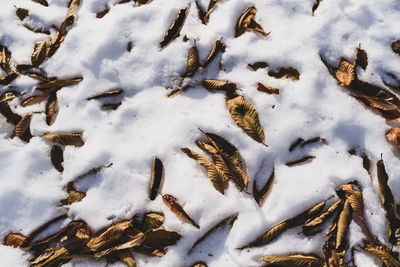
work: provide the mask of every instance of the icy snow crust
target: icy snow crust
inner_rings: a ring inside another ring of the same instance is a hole
[[[61,188],[75,177],[94,167],[114,163],[111,167],[83,180],[78,189],[87,190],[86,198],[70,206],[71,218],[84,220],[95,230],[145,211],[162,211],[166,214],[165,228],[180,232],[184,237],[161,258],[137,255],[138,266],[188,266],[201,259],[211,266],[258,266],[256,258],[269,255],[284,255],[296,252],[321,254],[329,223],[321,234],[309,239],[300,234],[301,228],[291,229],[267,246],[240,251],[234,249],[247,243],[272,226],[333,195],[337,185],[356,179],[360,182],[363,190],[367,221],[373,233],[386,242],[387,234],[384,213],[379,200],[376,177],[372,183],[368,174],[362,166],[362,159],[346,152],[357,145],[360,151],[365,151],[375,166],[382,152],[397,204],[399,200],[400,172],[398,153],[385,139],[384,133],[391,127],[380,116],[366,109],[337,84],[319,58],[319,52],[336,66],[342,56],[354,61],[356,47],[360,44],[368,52],[369,64],[366,72],[358,70],[359,79],[383,86],[380,76],[384,71],[400,72],[400,57],[391,52],[390,43],[399,38],[400,4],[394,0],[324,0],[313,17],[310,10],[315,0],[221,1],[211,15],[209,25],[203,25],[198,18],[194,1],[178,0],[154,0],[148,5],[134,8],[132,3],[113,6],[117,1],[82,0],[77,19],[57,53],[42,65],[50,76],[64,77],[83,76],[83,81],[77,85],[63,88],[58,94],[60,113],[51,128],[45,124],[44,114],[34,114],[31,125],[33,137],[28,145],[17,138],[9,139],[13,129],[4,118],[0,118],[0,239],[10,232],[20,232],[25,235],[50,219],[66,211],[58,202],[68,194]],[[231,182],[224,196],[215,190],[202,167],[179,150],[183,146],[199,151],[194,142],[202,136],[197,127],[223,136],[238,148],[245,162],[250,179],[249,189],[256,178],[259,185],[264,184],[274,165],[276,178],[270,194],[261,209],[251,196],[238,190]],[[173,80],[186,70],[187,53],[195,38],[201,59],[205,58],[216,40],[221,37],[226,45],[226,52],[215,60],[206,70],[200,69],[193,79],[212,78],[236,82],[244,95],[257,110],[266,135],[267,148],[247,136],[232,120],[226,108],[223,94],[210,92],[198,85],[172,99],[166,97]],[[67,9],[65,0],[49,0],[49,8],[30,1],[2,1],[0,12],[0,41],[11,50],[13,59],[20,64],[29,63],[35,42],[45,40],[48,36],[33,33],[25,29],[15,14],[15,6],[30,9],[30,15],[45,25],[60,24],[65,17]],[[165,180],[161,191],[176,196],[189,214],[201,226],[200,230],[184,223],[163,204],[161,197],[150,202],[147,195],[152,161],[156,155],[164,162]],[[64,152],[64,173],[58,173],[51,164],[49,157],[51,144],[39,136],[47,131],[56,132],[83,131],[84,147],[67,147]],[[241,13],[252,4],[258,9],[256,19],[270,35],[267,39],[248,32],[234,39],[234,26]],[[157,50],[159,42],[179,10],[192,3],[180,37],[161,51]],[[87,97],[118,86],[125,90],[121,107],[115,111],[101,111],[102,101],[86,101]],[[187,256],[187,251],[199,236],[220,220],[236,212],[240,214],[231,231],[221,231],[211,236]],[[276,79],[267,75],[268,69],[250,70],[246,64],[265,60],[271,69],[290,66],[298,69],[301,75],[299,81]],[[0,245],[0,266],[27,266],[29,257],[20,250]],[[328,140],[328,145],[317,144],[288,153],[290,142],[299,137],[305,139],[320,136]],[[21,92],[32,93],[37,82],[27,77],[21,77],[12,84]],[[9,104],[19,114],[44,110],[45,102],[22,108],[17,98]],[[307,154],[317,156],[312,163],[296,167],[288,167],[284,164]],[[350,228],[350,247],[364,238],[359,226],[352,222]],[[379,266],[378,260],[356,252],[356,263],[360,266]],[[280,95],[267,95],[256,90],[257,81],[280,89]],[[65,266],[104,266],[107,262],[80,259],[71,261]],[[103,19],[96,19],[96,13],[104,9],[106,3],[111,10]],[[126,52],[126,44],[133,41],[132,52]],[[201,0],[201,4],[206,7],[209,1]],[[220,59],[224,70],[218,70]],[[186,34],[189,42],[181,42]]]

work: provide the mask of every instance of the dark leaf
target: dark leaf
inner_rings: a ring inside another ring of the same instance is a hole
[[[144,215],[143,224],[140,230],[141,230],[144,232],[146,232],[150,230],[156,229],[162,226],[165,220],[165,217],[163,213],[153,212],[149,212]]]
[[[258,84],[257,90],[261,92],[264,92],[270,94],[279,94],[279,89],[275,88],[262,84],[263,83],[258,82],[257,86]]]
[[[32,0],[32,1],[40,4],[47,7],[48,6],[48,2],[45,0]]]
[[[64,169],[62,164],[64,160],[63,155],[63,151],[60,146],[56,145],[53,145],[50,154],[51,161],[56,170],[60,171],[58,172],[63,172]]]
[[[312,8],[312,12],[313,16],[316,10],[319,6],[322,1],[323,0],[315,0],[315,2]]]
[[[17,73],[12,73],[8,75],[3,77],[0,77],[0,84],[4,85],[8,85],[9,84],[19,76],[19,74]]]
[[[16,13],[17,17],[21,20],[23,20],[27,17],[29,16],[29,10],[28,10],[24,8],[17,8]]]
[[[107,103],[103,104],[101,108],[104,110],[117,110],[122,103],[123,102],[120,102],[116,103]]]
[[[292,142],[289,148],[289,152],[291,152],[296,148],[301,145],[304,141],[304,139],[300,138],[298,138]]]
[[[259,69],[263,68],[267,68],[268,66],[269,65],[265,62],[256,62],[252,64],[248,64],[248,67],[252,69],[253,71],[257,71]]]
[[[91,97],[88,97],[87,100],[98,99],[104,98],[107,97],[115,96],[119,95],[123,93],[123,89],[116,89],[114,90],[108,91],[97,94]]]
[[[110,10],[108,6],[106,5],[104,9],[105,10],[103,10],[100,12],[96,13],[96,18],[101,19],[99,18],[103,18],[109,11]]]
[[[13,112],[7,102],[0,102],[0,114],[2,114],[7,120],[7,122],[12,124],[15,126],[17,125],[22,118],[21,116]]]
[[[273,168],[272,172],[265,185],[258,191],[257,186],[256,180],[254,180],[253,185],[253,196],[255,200],[258,204],[261,207],[265,199],[269,193],[270,191],[275,178],[275,173]]]
[[[308,255],[294,254],[296,255],[284,256],[266,256],[259,259],[257,260],[260,261],[265,261],[271,264],[278,264],[278,266],[287,267],[323,267],[324,263],[323,259],[315,255]]]
[[[189,5],[185,8],[180,10],[176,18],[173,22],[169,28],[162,41],[160,42],[159,46],[159,50],[163,49],[166,46],[173,40],[177,37],[178,37],[181,29],[185,21],[189,9]]]
[[[392,47],[393,52],[399,55],[400,55],[400,40],[396,40],[398,41],[394,41],[391,45],[391,49]]]
[[[157,196],[160,190],[160,187],[163,179],[164,171],[163,165],[161,160],[156,157],[155,158],[153,162],[151,177],[149,195],[150,200],[154,200]]]
[[[315,156],[306,156],[304,157],[303,157],[297,160],[291,161],[286,163],[286,165],[290,167],[295,166],[302,165],[308,163],[309,163],[315,159]]]
[[[251,22],[254,18],[256,14],[257,10],[254,6],[250,6],[252,7],[248,7],[241,15],[237,21],[235,29],[235,38],[236,38],[243,34],[248,28]]]
[[[179,204],[177,199],[173,196],[169,194],[166,194],[162,196],[162,198],[164,202],[171,210],[175,214],[186,222],[191,224],[197,228],[199,229],[200,227],[194,220],[189,217],[189,216],[184,210],[180,204]]]
[[[58,104],[56,92],[53,92],[48,99],[47,104],[46,102],[46,107],[45,111],[46,115],[46,121],[47,125],[51,126],[54,122],[56,118],[58,111]]]
[[[3,92],[0,96],[0,102],[7,102],[15,98],[20,96],[21,94],[18,92],[11,90]]]
[[[225,45],[226,44],[222,43],[222,36],[221,39],[217,40],[214,45],[212,49],[204,62],[203,61],[202,67],[204,68],[216,57],[219,52],[223,53],[225,50]]]
[[[358,66],[359,66],[364,70],[366,70],[368,63],[368,57],[366,51],[360,48],[357,48],[356,55],[355,65]]]
[[[26,113],[21,119],[15,127],[14,129],[13,136],[17,136],[19,137],[23,136],[24,133],[29,129],[32,116],[32,114]]]
[[[268,75],[279,79],[280,78],[284,78],[294,80],[299,80],[300,74],[297,70],[291,67],[287,67],[289,68],[281,68],[277,71],[272,71],[271,69],[268,73]]]

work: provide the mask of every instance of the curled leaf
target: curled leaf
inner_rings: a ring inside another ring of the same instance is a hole
[[[261,68],[265,68],[269,66],[268,65],[266,62],[256,62],[252,64],[248,64],[248,67],[254,71],[256,71]]]
[[[296,148],[299,146],[301,146],[302,143],[303,145],[304,139],[300,138],[298,138],[292,142],[289,148],[289,152],[291,152]]]
[[[271,32],[266,33],[260,24],[259,24],[253,19],[251,19],[250,23],[247,28],[248,29],[252,30],[252,31],[261,35],[265,37],[269,35],[270,33]]]
[[[63,172],[64,168],[62,164],[64,160],[63,155],[63,151],[60,146],[54,145],[51,150],[50,155],[51,161],[56,170],[60,171],[58,172]]]
[[[150,200],[154,200],[157,196],[159,192],[163,177],[164,173],[164,170],[163,165],[161,160],[156,157],[155,158],[153,162],[151,177],[149,195]]]
[[[288,68],[281,68],[276,71],[270,70],[268,73],[268,75],[279,79],[280,78],[284,78],[294,80],[299,80],[300,74],[297,70],[291,67],[286,67]]]
[[[0,102],[0,114],[4,116],[7,120],[7,121],[15,126],[17,125],[22,118],[21,116],[13,112],[7,102]]]
[[[264,92],[270,94],[279,94],[279,89],[275,88],[262,84],[263,83],[258,82],[257,86],[258,84],[257,90],[261,92]]]
[[[257,260],[260,261],[265,261],[271,264],[277,264],[278,266],[287,267],[322,267],[324,263],[323,259],[315,255],[308,255],[294,254],[296,255],[284,256],[266,256],[259,259]]]
[[[26,238],[26,237],[21,234],[17,233],[12,233],[10,234],[9,234],[4,238],[3,245],[10,246],[16,248],[21,247],[24,242],[25,242]]]
[[[207,24],[206,20],[205,22],[205,17],[206,13],[202,6],[200,4],[198,0],[195,1],[195,2],[198,12],[198,18],[201,20],[202,24]]]
[[[291,161],[286,163],[286,165],[290,167],[295,166],[302,165],[308,163],[309,163],[315,159],[317,157],[313,156],[307,156],[303,157],[297,160]]]
[[[264,132],[260,124],[258,114],[252,105],[242,96],[238,96],[231,99],[227,99],[226,104],[232,118],[237,125],[248,135],[253,139],[258,142],[264,144],[265,137]]]
[[[269,193],[271,189],[272,185],[274,181],[275,176],[275,172],[273,169],[272,172],[265,185],[258,191],[257,189],[257,185],[256,180],[254,180],[253,185],[253,196],[255,200],[258,204],[261,207],[265,199]]]
[[[163,49],[166,46],[173,40],[177,37],[178,37],[181,29],[182,28],[186,18],[189,9],[189,5],[185,8],[180,10],[178,13],[176,18],[171,25],[168,30],[163,39],[160,43],[159,46],[159,50]]]
[[[355,69],[355,65],[351,63],[344,59],[343,58],[339,66],[339,67],[336,71],[336,78],[338,81],[339,85],[344,86],[349,86],[356,78]]]
[[[28,113],[24,115],[15,127],[14,129],[13,136],[17,136],[20,137],[29,129],[32,116],[33,115]]]
[[[248,28],[251,22],[255,16],[257,11],[257,9],[253,6],[249,7],[241,14],[241,15],[237,21],[235,29],[235,38],[236,38],[243,34]]]
[[[51,126],[54,122],[58,112],[58,104],[56,92],[53,92],[48,99],[47,104],[46,102],[46,107],[45,111],[46,115],[46,121],[47,125]]]
[[[200,66],[198,53],[197,48],[198,47],[194,46],[189,49],[187,63],[187,71],[181,76],[186,77],[191,77],[196,71],[199,67]]]
[[[197,228],[199,229],[200,227],[185,211],[179,203],[177,199],[173,196],[169,194],[166,194],[162,196],[162,198],[164,202],[171,210],[174,213],[179,217],[183,219],[186,222],[191,224]]]
[[[204,156],[198,153],[187,148],[182,148],[181,150],[187,155],[191,158],[194,159],[207,170],[207,175],[213,184],[214,188],[222,194],[224,194],[225,189],[228,187],[228,178],[222,170],[215,165],[209,160]]]
[[[211,79],[204,79],[206,80],[202,80],[202,86],[209,90],[217,90],[226,91],[224,92],[232,91],[232,92],[236,90],[237,86],[236,84],[228,81],[215,80]]]
[[[203,61],[202,67],[204,68],[216,57],[219,52],[223,53],[225,50],[225,45],[222,41],[222,36],[221,39],[217,40],[214,45],[212,49],[204,62]]]
[[[360,66],[363,70],[367,70],[366,69],[368,65],[368,58],[367,54],[365,50],[360,48],[357,48],[356,55],[355,65],[358,66]]]
[[[383,245],[375,245],[371,243],[367,242],[364,242],[364,247],[362,247],[363,250],[372,255],[376,257],[382,261],[385,267],[396,267],[400,266],[400,262],[398,258],[399,257],[396,257],[391,249]]]
[[[345,200],[344,204],[343,209],[340,214],[337,223],[337,229],[335,247],[336,250],[341,250],[345,248],[347,243],[346,237],[347,235],[352,216],[352,210],[351,205],[349,200]]]
[[[48,41],[40,41],[35,44],[34,51],[31,57],[31,61],[33,66],[37,67],[38,66],[48,57],[50,49],[50,42]]]
[[[46,139],[54,143],[62,145],[66,145],[83,146],[84,144],[84,142],[81,137],[81,133],[47,133],[43,135]]]
[[[48,6],[48,2],[45,0],[32,0],[32,1],[40,4],[47,7]]]

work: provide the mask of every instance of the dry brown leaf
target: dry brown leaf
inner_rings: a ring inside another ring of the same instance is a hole
[[[323,259],[315,255],[308,255],[294,254],[296,255],[284,256],[266,256],[259,259],[257,260],[260,261],[265,261],[269,263],[270,264],[277,264],[277,266],[288,267],[323,267],[324,263]]]
[[[96,13],[96,18],[100,19],[104,17],[109,11],[110,10],[108,6],[106,5],[104,9],[105,10],[103,10],[100,12]]]
[[[193,251],[195,247],[208,237],[208,236],[213,233],[218,229],[227,226],[227,225],[232,226],[233,224],[236,220],[238,216],[238,214],[236,213],[220,221],[212,227],[204,234],[198,239],[196,241],[189,250],[188,253],[189,254]]]
[[[275,172],[273,168],[272,172],[265,185],[258,191],[257,186],[256,180],[254,180],[253,185],[253,196],[255,200],[258,204],[261,207],[265,199],[269,193],[270,191],[275,178]]]
[[[187,214],[179,203],[177,199],[173,196],[169,194],[166,194],[162,196],[162,198],[164,202],[171,210],[174,213],[179,217],[183,219],[185,222],[189,223],[199,229],[200,229],[200,226]]]
[[[205,24],[208,24],[211,12],[213,11],[217,4],[220,0],[210,0],[207,10],[207,11],[204,17]]]
[[[394,41],[391,45],[392,51],[397,54],[400,55],[400,40],[396,40],[398,41]]]
[[[396,208],[394,200],[393,194],[388,184],[389,177],[386,172],[384,163],[382,159],[377,162],[377,176],[378,180],[380,197],[381,203],[386,213],[386,219],[388,224],[389,232],[389,242],[394,245],[400,245],[400,220],[396,214]]]
[[[286,67],[288,68],[281,68],[276,71],[270,70],[268,73],[268,75],[279,79],[282,78],[284,78],[294,80],[299,80],[300,76],[300,73],[295,69],[291,67]]]
[[[0,96],[0,102],[7,102],[15,98],[20,96],[21,94],[18,92],[11,90],[10,90],[3,92]]]
[[[247,29],[252,30],[252,31],[261,35],[265,37],[269,35],[270,33],[271,32],[266,33],[263,29],[261,25],[257,23],[254,19],[251,19],[250,24],[249,24]]]
[[[0,68],[4,70],[7,74],[11,74],[13,72],[13,68],[11,64],[11,52],[4,46],[0,44]]]
[[[21,116],[13,112],[7,102],[0,102],[0,114],[1,114],[8,120],[6,121],[16,126],[22,118]]]
[[[178,37],[181,29],[182,28],[186,18],[189,9],[189,5],[185,8],[180,10],[176,18],[171,25],[168,30],[163,39],[160,43],[159,46],[159,50],[163,49],[166,46],[173,40],[177,37]]]
[[[396,127],[392,127],[387,133],[386,131],[386,137],[388,141],[394,144],[399,148],[400,148],[400,128]]]
[[[131,252],[128,250],[123,250],[125,251],[120,251],[118,254],[120,261],[124,262],[128,267],[136,267],[136,262],[133,256],[132,252]]]
[[[161,160],[156,157],[155,158],[153,162],[149,192],[149,196],[150,200],[154,200],[157,196],[160,190],[160,187],[163,179],[164,171],[163,165]]]
[[[347,243],[346,239],[349,227],[352,217],[352,210],[351,206],[350,201],[346,199],[344,203],[343,209],[340,214],[337,223],[337,229],[335,247],[336,250],[341,250],[345,249]]]
[[[21,104],[23,106],[30,105],[38,102],[42,100],[46,97],[54,93],[60,89],[59,87],[54,87],[52,88],[47,90],[37,95],[31,96],[23,100]]]
[[[390,109],[386,107],[385,107],[373,99],[369,97],[360,95],[361,96],[355,96],[355,98],[361,102],[367,107],[374,109],[380,113],[382,117],[389,121],[393,120],[400,121],[400,112],[396,109]]]
[[[320,142],[324,144],[328,144],[327,140],[318,136],[311,138],[307,140],[306,140],[300,144],[300,147],[303,147],[307,145],[314,144],[312,143]]]
[[[286,165],[290,167],[295,166],[302,165],[308,163],[309,163],[315,159],[317,157],[313,156],[307,156],[303,157],[297,160],[291,161],[286,163]]]
[[[215,189],[221,193],[223,195],[225,190],[228,186],[228,178],[222,170],[215,165],[203,155],[191,150],[187,148],[182,148],[181,150],[188,156],[193,159],[194,159],[202,166],[206,169],[207,173],[207,175],[211,181]]]
[[[312,12],[313,16],[316,10],[319,6],[322,1],[323,0],[315,0],[315,2],[312,8]]]
[[[252,64],[248,64],[248,67],[254,71],[256,71],[261,68],[267,68],[268,66],[269,65],[265,62],[256,62]]]
[[[187,63],[187,71],[181,76],[184,77],[191,77],[196,71],[199,67],[200,65],[197,47],[195,46],[194,46],[189,49]]]
[[[352,84],[351,83],[350,89],[357,93],[383,103],[394,106],[398,109],[400,109],[400,101],[398,97],[389,91],[385,89],[378,86],[361,81],[356,79]]]
[[[183,91],[182,89],[176,89],[168,93],[167,97],[172,98],[181,94]]]
[[[164,214],[163,213],[155,212],[149,212],[144,215],[143,224],[140,230],[141,230],[144,232],[146,232],[153,229],[156,229],[162,226],[165,220]]]
[[[116,103],[106,103],[101,106],[102,110],[117,110],[118,108],[122,103],[123,102],[120,102]]]
[[[84,79],[81,77],[73,77],[75,78],[67,79],[52,79],[46,82],[43,82],[37,85],[36,88],[37,89],[44,91],[46,90],[50,90],[54,88],[60,88],[73,85],[78,83]]]
[[[45,0],[32,0],[32,1],[40,4],[47,7],[48,6],[48,2]]]
[[[364,247],[361,248],[368,253],[373,255],[382,261],[385,267],[398,267],[400,266],[400,262],[397,255],[395,256],[392,250],[392,249],[389,248],[383,245],[375,245],[371,243],[364,241]]]
[[[202,86],[209,90],[218,90],[227,92],[230,91],[234,92],[237,88],[237,85],[234,83],[227,81],[216,80],[210,79],[206,79],[202,80]]]
[[[253,139],[258,142],[265,145],[264,141],[265,137],[264,132],[260,124],[259,117],[257,112],[251,104],[242,96],[238,96],[231,99],[228,98],[226,101],[227,107],[234,122],[248,135]]]
[[[62,256],[66,257],[70,256],[70,254],[67,248],[63,247],[59,248],[55,247],[56,248],[49,248],[45,250],[42,254],[35,258],[30,261],[30,266],[33,267],[41,267],[54,266],[58,266],[63,262],[58,259]]]
[[[34,51],[31,57],[31,61],[33,66],[37,67],[48,57],[50,49],[50,44],[52,44],[48,41],[40,41],[36,43],[34,47]]]
[[[252,7],[248,7],[241,15],[237,21],[235,29],[235,38],[236,38],[243,34],[248,28],[251,22],[254,18],[256,14],[257,10],[254,6],[250,6]]]
[[[60,201],[61,204],[64,205],[71,205],[72,203],[79,202],[84,198],[86,197],[86,193],[78,191],[74,188],[73,182],[71,182],[64,186],[64,187],[67,191],[69,195],[68,196],[67,198]]]
[[[207,138],[215,149],[216,149],[226,163],[229,169],[232,174],[233,180],[242,190],[247,188],[249,182],[249,178],[245,169],[242,162],[239,152],[237,148],[223,138],[215,134],[207,132],[204,132],[200,130]]]
[[[107,97],[115,96],[119,95],[123,93],[123,89],[114,89],[116,90],[112,90],[100,93],[95,95],[91,97],[88,97],[87,100],[98,99],[104,98]]]
[[[257,90],[261,92],[264,92],[270,94],[279,94],[279,89],[275,88],[262,84],[263,83],[258,82],[257,86],[258,84]]]
[[[356,78],[355,69],[355,65],[351,63],[344,59],[343,58],[339,66],[339,67],[336,71],[336,78],[338,81],[339,85],[344,86],[349,86]]]
[[[198,0],[195,1],[195,2],[198,12],[198,17],[202,23],[206,25],[208,23],[205,20],[206,11],[203,8],[199,3]]]
[[[46,121],[47,125],[51,126],[54,122],[58,112],[58,104],[56,92],[53,92],[48,99],[45,110],[46,117]]]
[[[304,139],[300,138],[298,138],[292,142],[289,148],[289,152],[291,152],[296,148],[302,144],[304,143]]]
[[[84,142],[81,137],[81,133],[47,133],[43,135],[46,139],[54,143],[62,145],[66,145],[83,146],[84,144]]]
[[[24,8],[17,8],[16,13],[17,17],[22,21],[23,20],[27,17],[29,16],[29,10],[28,10]]]
[[[26,113],[21,119],[15,127],[14,129],[13,136],[17,136],[20,137],[29,129],[32,116],[32,114]]]
[[[368,65],[368,58],[367,54],[365,50],[360,48],[357,48],[356,53],[356,57],[355,64],[356,66],[360,66],[363,70],[367,70],[366,69]]]
[[[150,0],[135,0],[136,6],[140,6],[143,5],[148,4]]]
[[[64,160],[63,155],[63,151],[60,146],[54,145],[51,150],[50,155],[51,161],[56,170],[60,172],[63,172],[64,168],[62,164]]]
[[[17,73],[12,73],[8,75],[3,77],[0,77],[0,84],[5,85],[7,85],[17,78],[20,75]]]
[[[225,50],[225,45],[222,41],[222,36],[221,39],[217,40],[214,45],[212,49],[204,62],[203,61],[202,67],[204,68],[216,57],[219,52],[223,53]]]
[[[202,262],[198,262],[194,264],[193,263],[192,267],[207,267],[206,263]]]
[[[21,234],[17,233],[10,233],[4,238],[3,245],[10,246],[14,247],[15,248],[21,247],[24,242],[25,242],[26,238],[26,237]]]

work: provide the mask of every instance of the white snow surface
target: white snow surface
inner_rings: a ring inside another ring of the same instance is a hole
[[[326,224],[322,233],[310,238],[300,234],[300,227],[287,231],[269,245],[240,251],[234,249],[251,241],[270,227],[335,194],[338,185],[357,179],[363,190],[367,223],[380,240],[387,243],[387,226],[379,199],[375,163],[383,155],[395,199],[399,203],[400,173],[399,152],[385,140],[385,132],[392,126],[377,114],[366,109],[337,84],[319,58],[320,53],[333,65],[338,65],[341,56],[353,61],[358,44],[368,52],[369,64],[366,71],[357,70],[360,79],[383,87],[380,76],[386,71],[400,73],[400,57],[392,52],[390,44],[399,38],[400,4],[397,0],[327,0],[322,2],[313,17],[311,10],[315,0],[222,0],[211,14],[208,26],[200,23],[194,0],[153,0],[147,5],[134,7],[133,2],[117,5],[115,0],[82,0],[75,22],[57,52],[41,65],[49,75],[64,78],[83,76],[83,81],[76,85],[63,88],[58,93],[60,110],[53,126],[46,126],[44,113],[34,113],[31,125],[33,137],[28,144],[10,136],[14,128],[0,117],[0,241],[10,232],[19,232],[26,235],[50,219],[69,210],[70,219],[84,219],[94,230],[148,211],[161,211],[166,214],[164,228],[178,232],[184,237],[161,258],[136,255],[138,266],[188,266],[200,260],[211,266],[259,266],[257,259],[262,256],[301,253],[314,253],[322,256],[322,247],[331,222]],[[238,148],[245,163],[250,178],[249,193],[255,178],[260,186],[266,182],[274,165],[276,178],[271,191],[263,206],[259,207],[251,195],[241,192],[231,182],[224,196],[215,190],[202,167],[179,150],[185,146],[200,152],[194,142],[199,139],[205,140],[198,128],[221,135]],[[226,107],[223,94],[210,92],[198,85],[173,98],[167,98],[168,88],[186,69],[187,52],[195,40],[202,60],[206,57],[214,43],[221,36],[227,50],[205,69],[199,69],[191,82],[196,83],[206,78],[228,80],[237,83],[248,101],[255,107],[266,135],[266,147],[250,138],[232,120]],[[48,36],[27,31],[15,14],[15,6],[29,9],[32,17],[48,27],[52,24],[59,25],[65,17],[67,5],[65,0],[49,0],[49,8],[30,1],[10,0],[2,2],[0,10],[0,42],[10,49],[13,59],[20,64],[29,64],[35,42],[45,40]],[[165,206],[159,195],[154,202],[149,200],[148,191],[152,162],[155,156],[161,159],[165,168],[165,179],[161,191],[176,196],[186,211],[201,226],[200,230],[183,222]],[[66,146],[64,153],[64,171],[61,175],[50,163],[51,143],[39,136],[46,132],[69,132],[82,131],[85,144],[81,147]],[[112,162],[113,166],[79,182],[79,189],[87,190],[87,197],[67,208],[59,206],[59,200],[68,196],[62,186],[93,167],[107,165]],[[234,26],[241,13],[252,4],[258,9],[256,19],[270,35],[264,38],[249,31],[234,39]],[[188,4],[192,5],[180,36],[159,52],[158,44],[179,10]],[[221,231],[211,236],[188,257],[187,251],[196,240],[218,221],[236,212],[240,215],[230,231]],[[20,249],[0,245],[0,266],[28,266],[31,255]],[[101,104],[112,101],[85,100],[89,96],[114,88],[123,88],[122,105],[115,111],[101,111]],[[328,141],[328,145],[316,144],[288,153],[288,146],[298,137],[305,139],[320,135]],[[300,80],[277,79],[267,75],[268,70],[290,66],[300,70]],[[20,77],[11,84],[18,91],[32,94],[37,81],[27,77]],[[362,165],[362,159],[346,152],[353,147],[369,156],[373,166],[373,183]],[[25,107],[19,106],[21,99],[14,99],[9,105],[19,114],[44,110],[45,102]],[[75,259],[64,266],[105,266],[106,260]],[[352,222],[350,229],[350,247],[360,242],[364,237],[358,225]],[[356,253],[356,263],[360,266],[380,266],[377,260],[362,253]],[[290,168],[284,164],[305,155],[313,155],[317,158],[309,164]],[[280,89],[280,95],[269,95],[256,90],[258,81]],[[246,65],[258,61],[266,61],[270,67],[253,72]],[[107,4],[111,10],[101,19],[96,19],[96,12],[102,11]],[[126,52],[126,44],[131,41],[133,45],[131,52]],[[200,0],[202,6],[207,7],[208,0]],[[224,68],[219,71],[219,60]],[[186,34],[188,42],[181,41]],[[124,266],[120,263],[111,266]]]

